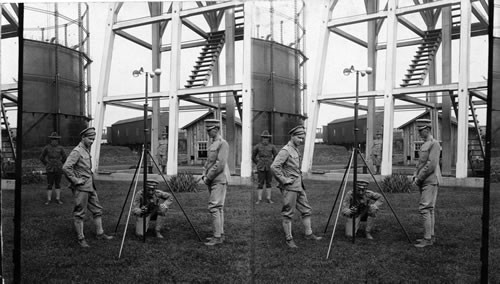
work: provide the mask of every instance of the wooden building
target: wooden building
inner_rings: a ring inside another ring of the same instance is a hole
[[[415,163],[418,158],[419,147],[424,143],[418,132],[416,125],[416,119],[430,119],[430,115],[429,111],[427,111],[407,122],[399,127],[403,133],[403,151],[407,164]],[[451,153],[452,164],[456,163],[456,156],[458,128],[456,119],[452,116],[451,121],[451,141],[453,150]],[[469,129],[468,133],[469,139],[469,152],[471,152],[471,147],[477,144],[478,139],[478,135],[473,125],[469,125]],[[438,134],[433,137],[441,143],[442,141],[440,135],[442,133],[443,127],[442,117],[440,113],[438,115],[438,125],[439,129],[437,133]],[[469,157],[470,159],[474,157]]]
[[[206,161],[207,155],[207,149],[210,143],[205,127],[204,120],[214,118],[214,112],[208,112],[183,127],[182,129],[185,130],[187,142],[187,156],[189,164],[202,164]],[[235,147],[234,149],[236,156],[236,162],[237,166],[240,165],[241,158],[242,136],[242,126],[239,118],[235,118],[236,130],[234,144],[230,143],[230,147]],[[223,113],[222,120],[223,125],[221,130],[221,134],[223,138],[225,137],[224,133],[226,133],[226,117]]]
[[[331,121],[328,125],[324,127],[323,132],[323,142],[330,145],[342,145],[347,147],[353,145],[354,139],[354,117],[348,117]],[[358,142],[363,148],[366,143],[367,123],[367,115],[358,115],[358,123],[357,125],[359,129],[357,139]],[[375,124],[378,127],[373,131],[374,135],[378,131],[383,131],[383,112],[377,112],[375,117]]]
[[[115,146],[126,146],[139,151],[144,143],[144,116],[127,119],[118,121],[107,128],[107,143]],[[161,131],[156,132],[160,137],[162,133],[168,133],[168,119],[169,117],[167,112],[160,113],[159,128]],[[186,153],[186,140],[184,131],[179,131],[179,141],[178,139],[179,154],[183,154]],[[147,116],[147,125],[148,129],[151,129],[151,116]],[[147,137],[148,145],[151,145],[151,132],[149,132]]]

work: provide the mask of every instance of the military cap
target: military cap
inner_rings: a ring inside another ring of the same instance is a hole
[[[205,122],[206,131],[209,131],[215,128],[221,129],[220,128],[220,120],[216,119],[207,119],[203,122]]]
[[[264,130],[261,134],[260,136],[263,138],[269,138],[273,136],[271,135],[270,134],[267,130]]]
[[[157,180],[149,179],[151,180],[147,180],[146,183],[146,188],[154,188],[156,189],[158,187],[159,183]]]
[[[418,131],[420,131],[427,128],[431,129],[432,128],[431,121],[430,119],[417,119],[416,122],[417,127]]]
[[[305,134],[305,129],[303,125],[299,125],[291,129],[288,133],[289,134],[293,136],[298,135]]]
[[[49,138],[54,139],[59,139],[62,137],[60,136],[59,136],[57,132],[52,132],[50,136],[48,136]]]
[[[80,132],[80,136],[82,137],[95,136],[96,134],[95,128],[93,127],[89,127],[85,129]]]
[[[357,180],[356,183],[356,187],[359,189],[367,189],[368,187],[369,182],[365,180]]]

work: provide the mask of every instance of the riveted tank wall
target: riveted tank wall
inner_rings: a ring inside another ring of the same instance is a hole
[[[297,57],[295,49],[278,43],[259,39],[253,39],[253,65],[252,84],[254,93],[253,110],[253,144],[259,143],[262,131],[268,130],[272,136],[272,142],[276,145],[285,145],[289,139],[288,131],[295,126],[303,123],[303,118],[301,112],[301,96],[300,87],[298,83],[299,73],[299,61]]]
[[[48,136],[55,130],[61,137],[60,145],[76,145],[80,139],[79,132],[87,127],[89,119],[85,113],[86,105],[84,93],[81,86],[83,73],[82,58],[79,52],[60,45],[40,41],[24,40],[23,90],[23,147],[43,146],[49,142]]]

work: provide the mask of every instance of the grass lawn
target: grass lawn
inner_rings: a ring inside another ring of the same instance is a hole
[[[45,191],[43,184],[23,186],[22,201],[22,275],[24,283],[153,283],[180,282],[209,283],[283,283],[436,282],[471,283],[480,281],[480,258],[482,191],[478,189],[452,188],[440,188],[436,225],[437,245],[419,250],[410,245],[387,205],[384,204],[376,222],[375,240],[371,242],[359,236],[354,244],[343,235],[345,218],[340,217],[329,260],[325,259],[333,225],[332,222],[324,239],[318,242],[305,241],[299,218],[293,222],[294,236],[299,249],[291,250],[285,247],[280,215],[281,204],[279,192],[274,188],[275,204],[254,204],[254,188],[241,186],[229,186],[226,207],[226,243],[217,247],[207,247],[198,241],[177,204],[168,215],[168,228],[164,231],[165,239],[159,240],[150,235],[145,244],[133,236],[133,221],[128,229],[121,259],[117,258],[124,229],[124,218],[114,239],[110,241],[96,241],[92,221],[85,221],[85,232],[91,249],[83,249],[78,246],[72,224],[72,208],[71,193],[66,188],[63,194],[64,205],[43,205]],[[316,233],[322,234],[340,182],[306,181],[308,196],[313,207],[313,227]],[[129,182],[97,182],[99,197],[105,209],[104,226],[107,233],[113,233],[129,186]],[[201,236],[206,237],[210,232],[210,219],[206,208],[207,193],[201,185],[198,193],[176,193],[178,198]],[[417,212],[418,193],[405,194],[386,194],[412,239],[420,236],[420,224]],[[500,192],[492,185],[492,198],[490,264],[490,283],[500,283],[500,210],[496,204],[500,204]],[[4,251],[4,267],[7,278],[12,276],[12,239],[13,191],[3,191]]]

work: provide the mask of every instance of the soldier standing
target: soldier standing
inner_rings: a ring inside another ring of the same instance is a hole
[[[219,132],[220,128],[220,121],[216,119],[206,119],[205,124],[207,133],[212,142],[207,150],[207,160],[204,166],[204,169],[202,177],[203,182],[208,186],[209,196],[208,208],[212,218],[213,235],[205,245],[212,246],[222,244],[224,239],[224,211],[223,211],[225,200],[228,180],[230,176],[229,168],[227,162],[229,151],[229,146],[226,140],[222,138]]]
[[[417,239],[417,243],[414,247],[421,248],[435,244],[435,239],[434,227],[435,225],[435,207],[438,191],[439,181],[441,178],[441,174],[439,164],[440,155],[441,151],[439,142],[432,137],[431,132],[431,120],[427,119],[419,119],[416,121],[419,134],[425,142],[421,145],[419,152],[419,157],[413,177],[413,184],[419,188],[420,193],[419,210],[422,220],[424,231],[424,235],[422,239]]]
[[[254,146],[252,153],[252,161],[257,165],[258,183],[257,191],[258,199],[255,204],[259,204],[262,200],[263,188],[265,182],[266,185],[266,195],[268,203],[274,203],[271,198],[272,183],[272,173],[270,169],[270,166],[277,154],[277,150],[275,146],[269,142],[271,137],[272,137],[267,130],[264,130],[261,135],[261,142]]]
[[[47,200],[45,204],[46,205],[50,204],[51,200],[52,192],[52,188],[55,183],[56,202],[59,204],[63,204],[60,197],[61,193],[61,185],[60,185],[63,173],[62,168],[63,164],[66,159],[66,154],[62,146],[59,145],[59,141],[61,137],[56,132],[52,132],[50,136],[48,136],[50,139],[50,144],[46,145],[43,149],[41,154],[39,158],[41,162],[45,165],[46,169],[47,177]]]
[[[354,196],[352,191],[347,192],[342,205],[342,214],[348,218],[345,225],[345,233],[347,237],[353,237],[352,228],[353,216],[356,222],[355,227],[355,233],[356,233],[361,222],[366,222],[366,226],[365,231],[367,239],[371,240],[374,238],[371,234],[374,224],[374,220],[379,209],[383,202],[382,199],[382,195],[367,189],[369,182],[364,180],[357,180],[356,185],[356,196]]]
[[[283,206],[281,212],[283,218],[282,223],[286,239],[286,244],[291,248],[298,248],[293,239],[292,232],[292,219],[295,208],[301,213],[302,220],[305,230],[305,238],[311,240],[321,240],[323,237],[314,236],[311,225],[311,213],[312,209],[307,198],[302,179],[302,174],[300,169],[301,161],[301,156],[298,148],[303,142],[305,138],[305,128],[300,124],[289,131],[291,138],[289,142],[281,149],[271,165],[271,169],[274,175],[279,182],[279,187],[283,196]]]
[[[373,141],[372,152],[371,154],[373,163],[376,168],[376,173],[374,174],[380,174],[381,161],[382,157],[382,149],[383,145],[382,134],[379,130],[376,135],[376,139]]]
[[[162,138],[159,142],[158,151],[158,156],[159,164],[161,167],[163,175],[164,174],[166,174],[166,169],[168,148],[168,144],[167,133],[163,132],[162,134]]]
[[[96,132],[94,127],[89,127],[80,132],[81,141],[71,152],[63,166],[63,170],[67,177],[71,183],[70,187],[74,196],[75,205],[73,210],[74,220],[74,224],[80,246],[85,248],[89,247],[84,235],[84,223],[86,208],[92,213],[96,229],[96,236],[98,240],[109,240],[114,237],[105,235],[102,224],[102,207],[100,204],[94,183],[93,174],[91,167],[91,162],[90,149],[95,139]]]

